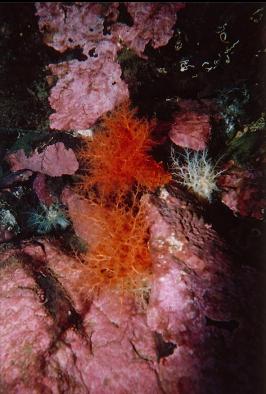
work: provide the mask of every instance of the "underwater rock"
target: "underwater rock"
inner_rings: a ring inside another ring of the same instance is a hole
[[[112,46],[109,54],[109,49],[110,45],[107,41],[103,44],[106,48],[104,54],[98,56],[82,62],[74,60],[49,66],[52,73],[58,77],[57,84],[52,88],[49,100],[51,106],[56,112],[50,116],[50,122],[51,128],[61,130],[77,130],[86,129],[93,125],[98,118],[106,112],[113,109],[117,105],[124,100],[128,98],[128,89],[125,83],[121,78],[122,71],[119,64],[114,61],[112,53]]]
[[[38,173],[35,178],[33,182],[33,189],[38,197],[39,201],[44,204],[48,206],[52,204],[54,201],[54,199],[48,188],[46,181],[46,177],[44,174]]]
[[[133,297],[125,297],[122,301],[120,293],[105,291],[93,299],[89,295],[90,289],[80,287],[82,272],[82,266],[79,261],[64,254],[57,248],[47,242],[43,242],[41,247],[37,245],[27,245],[23,251],[32,257],[37,256],[39,260],[45,259],[48,268],[67,292],[75,309],[82,318],[83,332],[81,336],[71,330],[67,330],[64,335],[64,340],[57,343],[56,350],[47,361],[47,369],[53,376],[56,372],[55,366],[60,370],[64,377],[65,391],[71,387],[66,384],[72,384],[78,393],[92,392],[92,393],[113,391],[117,393],[161,393],[156,376],[156,349],[153,332],[148,328],[144,311],[140,306],[136,305]],[[56,379],[60,380],[59,374],[55,374]]]
[[[247,276],[245,270],[233,265],[226,246],[209,224],[205,223],[200,213],[180,190],[171,188],[171,194],[164,189],[159,197],[152,196],[148,199],[150,227],[150,249],[152,254],[154,278],[147,311],[148,324],[151,329],[161,334],[164,341],[177,345],[171,354],[159,364],[159,378],[166,393],[215,393],[252,391],[250,374],[257,374],[256,366],[252,371],[248,370],[251,357],[256,360],[250,340],[256,330],[253,324],[253,301],[248,301],[254,277],[251,271]],[[225,375],[230,376],[238,376],[238,381],[225,380]],[[249,345],[245,347],[245,340]]]
[[[169,135],[170,138],[173,143],[184,148],[188,148],[196,150],[203,150],[207,148],[207,146],[211,131],[210,117],[210,113],[211,103],[198,103],[197,101],[189,100],[181,100],[179,104],[181,110],[175,115]]]
[[[122,40],[126,45],[128,47],[136,52],[138,56],[145,58],[144,51],[149,42],[155,49],[166,45],[174,34],[173,27],[176,21],[178,11],[185,7],[185,3],[147,3],[130,2],[125,3],[128,11],[134,22],[133,26],[130,26],[120,23],[115,24],[112,28],[112,32]]]
[[[114,21],[117,16],[118,3],[112,3],[108,6],[94,3],[79,3],[69,6],[62,3],[37,3],[37,13],[40,17],[39,22],[39,28],[44,33],[44,41],[56,50],[60,52],[79,47],[83,53],[84,59],[80,61],[76,59],[57,64],[50,64],[49,67],[54,76],[58,78],[56,85],[52,88],[49,100],[51,106],[56,112],[50,116],[51,128],[61,130],[83,130],[89,128],[103,114],[112,109],[122,101],[128,98],[128,89],[126,84],[121,78],[122,70],[116,60],[117,51],[121,46],[116,38],[109,34],[104,34],[104,18]]]
[[[166,45],[172,36],[177,12],[185,6],[181,3],[171,4],[130,3],[126,5],[135,22],[133,27],[120,23],[114,24],[118,14],[118,3],[110,3],[109,7],[99,4],[77,3],[69,6],[62,3],[36,3],[40,31],[44,33],[44,42],[59,52],[64,52],[68,49],[80,48],[84,57],[82,61],[76,59],[61,63],[48,65],[52,74],[58,78],[56,85],[52,88],[49,100],[51,107],[56,111],[50,117],[51,128],[61,130],[83,130],[92,126],[99,117],[129,97],[128,87],[121,78],[122,70],[116,61],[117,51],[122,48],[121,40],[143,57],[145,46],[151,41],[152,46],[156,48]],[[104,21],[108,21],[113,23],[107,34],[104,30]]]
[[[0,225],[0,243],[8,242],[10,240],[14,237],[14,233],[13,235],[12,231],[7,230],[4,226]]]
[[[151,252],[153,257],[155,273],[155,277],[165,275],[165,280],[158,280],[157,285],[163,289],[164,282],[171,282],[173,278],[179,277],[179,281],[175,281],[175,286],[187,284],[183,291],[184,297],[186,292],[190,292],[192,285],[194,297],[196,289],[199,297],[202,298],[204,289],[209,289],[210,282],[212,283],[211,292],[216,295],[214,298],[218,300],[217,296],[220,292],[220,285],[226,286],[228,295],[230,301],[228,304],[228,297],[220,297],[223,303],[219,303],[218,307],[213,310],[213,306],[202,302],[201,307],[216,319],[228,319],[235,315],[236,311],[237,300],[234,293],[234,271],[230,261],[230,256],[226,251],[226,247],[218,235],[212,228],[210,224],[204,222],[201,212],[195,208],[192,203],[187,200],[184,193],[175,188],[175,195],[171,195],[167,192],[161,194],[161,198],[158,199],[151,197],[147,203],[150,207],[149,214],[151,236],[150,243]],[[169,303],[171,303],[171,297],[169,296]],[[180,327],[177,323],[176,327]]]
[[[39,28],[44,36],[44,42],[58,51],[62,53],[69,49],[73,49],[79,46],[82,50],[85,56],[89,56],[89,51],[96,47],[100,41],[110,38],[104,34],[104,16],[113,22],[117,19],[118,13],[118,3],[105,3],[104,5],[100,3],[74,3],[70,4],[62,3],[36,2],[36,15],[39,16]]]
[[[72,175],[79,169],[79,165],[74,152],[70,147],[68,150],[62,142],[59,142],[48,146],[41,152],[35,151],[31,156],[27,157],[22,149],[21,149],[14,153],[9,154],[6,158],[13,172],[20,170],[26,169],[48,175],[54,177],[65,175]]]
[[[99,227],[94,225],[94,227],[89,212],[94,209],[90,205],[90,203],[79,195],[72,191],[70,188],[66,187],[63,191],[61,195],[61,200],[63,204],[67,206],[69,215],[73,224],[74,230],[77,236],[81,238],[89,244],[94,243],[99,237]]]
[[[5,264],[0,267],[0,325],[1,329],[0,340],[0,368],[1,390],[11,393],[20,392],[20,393],[41,392],[47,388],[42,367],[45,353],[49,348],[52,342],[52,330],[53,324],[52,320],[46,311],[41,300],[41,292],[34,280],[21,263],[14,258],[10,258]]]
[[[73,392],[82,393],[106,393],[110,392],[127,394],[134,392],[147,394],[151,392],[157,394],[161,393],[157,380],[152,358],[156,357],[155,350],[147,349],[147,342],[151,340],[151,333],[147,333],[144,317],[136,316],[130,322],[128,319],[129,310],[120,304],[119,298],[113,306],[114,313],[110,308],[110,297],[106,296],[105,300],[101,297],[98,303],[93,304],[84,321],[84,326],[87,336],[83,338],[72,331],[68,330],[58,348],[51,358],[50,368],[54,370],[53,365],[57,366],[65,378],[64,391],[68,391],[72,388]],[[148,334],[146,348],[142,348],[142,337]],[[108,315],[105,314],[107,305]],[[114,303],[114,296],[111,300]]]
[[[43,241],[36,244],[32,244],[28,243],[23,245],[22,249],[25,254],[33,259],[33,261],[39,261],[46,265],[57,277],[70,297],[71,298],[71,302],[75,309],[79,313],[83,313],[91,302],[90,297],[82,298],[83,291],[78,286],[79,279],[82,273],[82,267],[79,261],[64,254],[57,248],[47,242]]]
[[[221,198],[222,202],[230,208],[236,215],[252,217],[258,219],[263,219],[264,215],[264,210],[266,206],[266,201],[263,197],[263,186],[264,178],[260,171],[244,169],[233,165],[230,161],[227,165],[228,169],[225,174],[219,177],[218,184],[222,191]]]
[[[33,174],[32,171],[26,170],[21,170],[14,173],[10,173],[0,179],[0,188],[3,189],[8,188],[14,185],[14,184],[28,181],[29,179],[32,175]]]
[[[147,195],[141,199],[147,207],[150,225],[150,250],[153,262],[153,278],[150,296],[145,305],[139,303],[132,294],[124,294],[104,288],[97,294],[84,283],[83,264],[78,258],[69,256],[49,241],[41,239],[34,243],[26,242],[22,243],[23,262],[27,261],[27,269],[34,271],[38,285],[19,263],[3,266],[1,280],[5,284],[4,291],[10,291],[10,298],[4,298],[4,314],[12,341],[5,335],[4,344],[10,355],[1,362],[2,379],[10,393],[14,388],[30,394],[32,387],[53,392],[104,393],[111,391],[118,393],[160,393],[179,394],[200,393],[249,392],[252,372],[253,359],[249,352],[256,329],[254,307],[258,304],[250,295],[250,290],[254,283],[254,274],[243,268],[233,266],[226,246],[209,224],[205,223],[198,208],[187,199],[187,195],[176,188],[162,189],[160,197]],[[14,347],[13,342],[21,339],[21,331],[25,325],[27,332],[23,337],[28,338],[27,344],[35,359],[31,365],[31,356],[21,357],[22,345]],[[9,367],[15,353],[28,369]],[[37,301],[39,284],[44,286],[47,303]],[[63,196],[66,202],[74,204],[76,196],[66,189]],[[33,317],[28,315],[37,306],[24,308],[29,299],[40,308]],[[17,324],[9,323],[6,313],[16,313]],[[14,294],[15,299],[19,293],[14,309],[8,307]],[[46,309],[50,311],[53,321],[46,315]],[[22,325],[20,320],[26,318],[28,323]],[[237,375],[239,379],[231,379]]]

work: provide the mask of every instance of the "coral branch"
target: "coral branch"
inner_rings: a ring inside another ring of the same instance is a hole
[[[83,275],[81,276],[79,286],[98,290],[108,287],[115,290],[135,292],[143,294],[144,289],[148,290],[151,273],[151,268],[152,264],[150,254],[147,246],[148,236],[148,226],[145,215],[145,210],[144,205],[140,203],[136,194],[133,196],[136,200],[131,207],[127,207],[124,202],[116,204],[111,207],[107,207],[99,203],[91,203],[90,208],[85,213],[80,211],[76,213],[76,219],[82,221],[86,219],[90,226],[98,236],[89,245],[89,249],[82,259],[84,263],[83,268]]]
[[[135,115],[135,111],[130,110],[128,102],[119,107],[116,111],[105,117],[103,129],[97,133],[92,141],[85,141],[85,148],[80,152],[80,156],[91,173],[84,176],[80,186],[86,193],[90,190],[92,186],[97,186],[99,192],[104,196],[116,192],[128,192],[134,184],[138,184],[150,190],[152,190],[170,181],[171,177],[163,168],[161,164],[157,163],[149,153],[155,142],[151,139],[151,125],[145,120],[139,120]]]

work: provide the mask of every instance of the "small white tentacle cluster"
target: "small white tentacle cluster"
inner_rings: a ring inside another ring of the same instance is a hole
[[[171,151],[172,166],[173,172],[178,178],[177,182],[184,185],[190,190],[200,197],[206,199],[211,202],[213,192],[219,190],[216,184],[216,181],[219,176],[225,170],[217,171],[216,169],[216,165],[213,165],[211,160],[208,156],[208,150],[200,151],[193,151],[185,150],[185,153],[180,156],[184,158],[184,163],[180,163],[180,161],[175,155],[173,147]]]

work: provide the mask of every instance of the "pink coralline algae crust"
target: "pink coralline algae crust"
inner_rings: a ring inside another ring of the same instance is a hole
[[[117,52],[122,49],[122,43],[135,50],[138,55],[144,57],[143,53],[147,44],[151,42],[152,47],[157,48],[166,45],[172,36],[177,12],[185,6],[181,3],[152,4],[148,3],[125,3],[134,21],[134,25],[130,27],[121,23],[116,23],[119,14],[118,7],[119,3],[76,3],[69,5],[62,3],[47,3],[36,3],[37,14],[39,18],[39,27],[44,36],[45,43],[61,53],[69,49],[79,48],[82,52],[83,60],[73,60],[49,66],[52,74],[58,78],[56,85],[52,88],[49,100],[51,106],[55,111],[50,118],[50,128],[61,130],[84,130],[92,126],[99,117],[129,97],[127,85],[121,78],[122,70],[116,60]],[[104,30],[104,24],[105,20],[109,26],[107,33]]]
[[[47,146],[42,152],[38,153],[37,151],[33,153],[28,157],[26,156],[24,151],[21,149],[14,153],[8,155],[6,159],[10,165],[12,171],[14,172],[20,170],[27,169],[32,171],[41,173],[52,177],[56,177],[64,175],[72,175],[79,169],[79,165],[74,152],[70,147],[68,150],[62,142],[60,142]]]
[[[178,313],[182,320],[185,318],[194,321],[193,325],[202,324],[199,307],[200,298],[212,293],[216,303],[219,299],[219,304],[202,302],[201,306],[207,315],[213,319],[222,320],[238,317],[232,310],[237,304],[233,290],[234,286],[232,281],[233,273],[229,258],[224,251],[224,245],[210,225],[205,223],[199,212],[196,211],[192,204],[186,201],[182,193],[178,190],[178,196],[174,197],[170,195],[157,201],[152,198],[147,202],[150,206],[151,236],[150,246],[154,260],[154,268],[155,278],[158,274],[161,280],[155,281],[150,301],[149,319],[157,330],[168,332],[168,340],[175,340],[178,333],[182,328],[182,324],[176,324],[177,308],[182,308]],[[169,310],[166,327],[160,312],[160,308]],[[230,300],[221,293],[220,286],[225,286],[230,295]],[[192,293],[196,297],[195,290],[197,294],[197,302],[188,302],[186,311],[186,301],[191,298]],[[167,289],[172,288],[172,294],[166,297]],[[173,319],[170,317],[173,310]],[[201,338],[198,332],[197,339]]]
[[[52,129],[67,130],[83,130],[89,128],[104,113],[112,109],[119,103],[128,98],[128,90],[125,82],[121,80],[121,69],[118,63],[108,57],[107,54],[81,62],[77,60],[49,66],[54,75],[59,77],[57,84],[52,88],[49,100],[51,106],[56,112],[50,116],[50,125]]]
[[[132,18],[134,23],[131,27],[121,23],[118,23],[113,26],[112,31],[115,35],[119,37],[126,46],[133,50],[141,57],[145,58],[144,51],[149,41],[155,49],[166,45],[173,35],[173,28],[177,18],[177,12],[186,6],[184,3],[154,3],[128,2],[126,5],[128,11]]]
[[[44,42],[58,51],[62,53],[69,49],[73,49],[77,47],[82,48],[84,55],[89,56],[89,51],[97,46],[99,42],[106,39],[106,35],[104,35],[104,16],[113,22],[117,19],[118,13],[118,3],[100,4],[102,3],[77,3],[70,5],[57,2],[46,2],[40,3],[36,3],[36,15],[39,16],[39,29],[44,35]]]
[[[262,195],[263,176],[257,171],[246,170],[239,167],[234,167],[232,163],[228,163],[227,167],[229,167],[225,174],[221,175],[218,181],[218,185],[222,191],[221,198],[222,202],[226,205],[237,215],[253,217],[257,219],[263,219],[264,215],[263,212],[266,207],[266,201]]]
[[[211,131],[210,116],[209,107],[211,106],[204,103],[199,104],[198,102],[191,100],[182,100],[179,104],[181,110],[176,114],[172,124],[169,136],[172,142],[178,146],[195,150],[204,150],[207,146]]]
[[[155,366],[156,354],[152,334],[147,327],[144,314],[140,314],[132,303],[121,304],[121,300],[113,295],[108,294],[100,296],[98,300],[92,303],[90,311],[86,315],[84,319],[84,329],[90,341],[86,348],[91,351],[86,354],[84,350],[84,344],[74,343],[73,336],[69,338],[69,344],[73,350],[77,360],[75,364],[81,375],[81,379],[87,390],[84,392],[97,393],[107,393],[112,392],[121,394],[126,393],[160,393],[157,380]],[[60,368],[65,371],[70,375],[73,369],[73,381],[77,375],[73,367],[73,357],[66,366],[65,357],[65,352],[63,348],[61,353],[56,354]],[[146,336],[145,343],[146,347],[142,347],[142,338]]]
[[[42,247],[34,245],[28,245],[24,247],[24,252],[29,256],[46,262],[47,266],[67,292],[75,309],[82,317],[82,333],[66,330],[62,341],[57,344],[56,350],[47,361],[47,368],[49,377],[53,377],[60,386],[59,393],[64,389],[67,393],[71,388],[74,393],[107,393],[112,392],[124,394],[135,392],[140,393],[161,393],[157,378],[157,356],[154,336],[147,324],[145,313],[142,308],[136,305],[132,297],[121,299],[121,295],[110,292],[103,292],[95,300],[88,296],[88,289],[79,288],[79,276],[83,274],[80,263],[76,260],[65,255],[55,247],[44,242]],[[60,377],[56,371],[60,371]]]
[[[103,5],[99,3],[76,3],[70,6],[62,3],[36,3],[37,14],[40,18],[39,23],[40,30],[45,33],[44,39],[47,44],[60,52],[78,47],[82,50],[84,57],[83,61],[74,60],[48,66],[53,74],[59,78],[56,84],[52,89],[49,101],[51,106],[56,112],[50,116],[50,128],[61,130],[83,130],[89,128],[101,115],[115,107],[129,96],[127,85],[121,78],[122,72],[120,66],[116,61],[116,55],[120,45],[111,34],[104,34],[104,17],[112,22],[116,21],[118,3],[113,3]]]
[[[38,173],[35,178],[33,182],[33,189],[35,192],[40,202],[48,206],[52,204],[55,200],[48,187],[46,181],[46,177],[44,174]]]
[[[40,240],[34,243],[25,241],[15,253],[19,257],[22,253],[23,263],[7,261],[0,266],[0,287],[2,293],[0,313],[4,322],[1,327],[1,380],[7,393],[79,393],[106,394],[111,392],[125,394],[195,394],[250,393],[254,387],[257,377],[253,375],[251,365],[257,365],[248,349],[252,348],[256,354],[256,323],[258,319],[254,308],[258,303],[251,291],[255,284],[254,271],[232,264],[223,242],[209,224],[205,223],[192,201],[188,202],[187,195],[177,189],[162,190],[160,196],[144,196],[150,227],[150,249],[152,256],[154,273],[149,301],[145,308],[129,295],[123,297],[118,293],[103,289],[99,295],[92,296],[84,281],[79,281],[82,274],[82,263],[77,259],[66,254],[50,241]],[[45,297],[40,297],[41,289],[35,280],[37,276],[47,283]],[[64,191],[64,199],[70,206],[75,200],[70,192]],[[51,308],[51,302],[58,306],[56,311]],[[49,297],[53,282],[56,288]],[[11,364],[18,353],[17,364]],[[27,340],[28,349],[22,348]],[[32,269],[36,275],[29,275]],[[21,356],[27,352],[27,358]]]
[[[154,278],[146,316],[142,322],[144,335],[135,337],[134,346],[138,354],[144,354],[144,359],[152,362],[159,380],[159,387],[146,392],[185,393],[223,393],[227,386],[233,385],[235,392],[246,385],[250,388],[251,379],[245,368],[250,355],[247,350],[251,348],[250,338],[254,338],[256,327],[250,329],[249,324],[255,302],[250,295],[253,273],[233,266],[223,243],[210,225],[205,223],[200,214],[191,203],[187,202],[187,197],[178,192],[176,197],[165,194],[159,199],[155,197],[145,197],[151,225],[150,247],[154,264]],[[114,356],[112,352],[113,335],[116,331],[115,323],[120,327],[121,319],[127,321],[128,336],[132,323],[132,312],[139,319],[132,298],[119,303],[116,294],[104,294],[91,303],[86,297],[86,289],[78,287],[79,277],[82,273],[76,260],[67,258],[55,248],[46,243],[45,251],[49,268],[55,274],[69,294],[76,308],[84,317],[84,326],[89,321],[95,343],[92,348],[103,345],[106,352],[97,366],[103,365],[105,373],[109,376],[107,365]],[[77,198],[68,191],[63,197],[70,207]],[[160,354],[156,338],[159,334],[162,348],[171,348],[171,351]],[[219,328],[219,322],[227,324],[233,322],[232,331]],[[224,373],[232,378],[237,374],[238,378],[237,382],[224,381]],[[105,326],[102,319],[106,315],[115,325]],[[102,382],[99,376],[93,375],[101,388]],[[212,322],[218,322],[218,326],[208,324],[207,318]],[[104,315],[93,314],[99,311],[99,304]],[[125,372],[123,384],[129,380]],[[157,360],[154,356],[154,346],[156,348]],[[135,346],[141,340],[141,346]],[[221,387],[221,391],[217,391],[217,386]],[[242,355],[235,358],[234,354]]]
[[[63,191],[61,195],[61,200],[64,205],[68,208],[68,212],[72,222],[75,233],[86,242],[90,245],[94,243],[100,237],[99,230],[99,226],[91,224],[90,215],[90,210],[93,210],[93,207],[83,198],[79,195],[73,192],[70,188],[66,187]],[[84,217],[80,221],[82,212],[84,212]]]
[[[41,293],[33,278],[27,272],[17,260],[11,258],[7,261],[5,266],[0,268],[0,324],[1,328],[0,343],[0,376],[1,386],[0,391],[4,393],[28,393],[51,392],[41,390],[48,389],[42,371],[42,365],[45,353],[48,349],[52,341],[52,330],[53,322],[43,307]]]
[[[85,296],[83,290],[78,286],[79,280],[82,273],[82,267],[79,261],[73,258],[66,256],[55,247],[46,242],[43,242],[38,245],[34,245],[28,244],[23,247],[23,252],[30,257],[35,260],[41,261],[46,263],[48,268],[54,273],[65,289],[71,298],[75,310],[82,314],[86,313],[91,303],[90,297],[88,297],[88,290],[87,288]]]
[[[129,26],[122,23],[115,23],[119,14],[118,7],[119,3],[116,2],[103,5],[99,3],[76,3],[72,5],[44,2],[46,3],[36,3],[37,14],[39,17],[39,29],[44,35],[44,39],[45,43],[60,52],[64,52],[68,49],[72,49],[78,46],[82,49],[84,54],[88,56],[90,50],[95,48],[101,40],[111,40],[120,48],[119,40],[122,40],[127,46],[135,51],[140,56],[142,56],[146,46],[150,41],[153,48],[159,48],[167,44],[173,35],[173,27],[177,18],[177,12],[185,7],[185,3],[163,3],[133,2],[125,3],[126,7],[134,22],[133,26]],[[113,23],[111,30],[108,35],[104,34],[104,18]]]
[[[159,363],[159,374],[162,386],[166,393],[213,393],[236,392],[251,392],[253,379],[248,368],[250,361],[256,354],[251,356],[253,346],[249,340],[255,336],[256,327],[251,324],[254,307],[254,299],[249,299],[254,277],[252,272],[246,273],[246,268],[240,269],[232,265],[224,244],[209,224],[205,223],[200,214],[178,189],[171,195],[164,191],[160,199],[151,196],[147,201],[150,208],[149,218],[151,224],[150,247],[153,258],[154,278],[147,313],[148,324],[151,329],[161,334],[165,342],[176,344],[173,353]],[[233,322],[231,330],[222,329],[214,322]],[[236,375],[237,381],[230,381]],[[229,376],[228,382],[224,376]]]

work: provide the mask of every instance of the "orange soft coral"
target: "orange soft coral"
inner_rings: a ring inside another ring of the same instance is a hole
[[[151,137],[151,131],[152,125],[146,120],[141,120],[136,117],[135,111],[130,109],[129,103],[125,103],[109,115],[105,117],[102,128],[96,132],[92,140],[84,140],[84,146],[80,152],[80,157],[88,173],[83,176],[78,189],[85,192],[87,208],[83,213],[77,209],[75,219],[80,223],[87,223],[89,231],[88,242],[88,252],[82,256],[83,274],[80,279],[80,287],[98,291],[107,287],[117,291],[136,293],[143,298],[149,289],[150,283],[152,262],[148,246],[148,226],[145,216],[145,210],[140,198],[143,191],[152,191],[170,181],[171,177],[163,168],[161,164],[156,162],[150,154],[151,150],[155,143]]]
[[[83,256],[83,267],[84,271],[81,277],[80,287],[90,288],[92,290],[99,290],[107,287],[108,288],[125,292],[137,293],[143,297],[148,289],[151,272],[152,263],[147,244],[148,240],[148,225],[145,218],[145,211],[144,206],[138,199],[137,195],[133,193],[133,202],[129,208],[123,202],[107,207],[98,203],[91,203],[91,207],[86,218],[91,224],[91,228],[97,228],[98,237],[89,246],[88,253]]]
[[[96,186],[102,196],[107,196],[113,192],[128,192],[134,184],[138,184],[150,190],[169,182],[171,177],[163,168],[161,164],[156,162],[149,153],[155,142],[151,138],[151,126],[147,120],[140,120],[135,115],[135,111],[130,109],[129,104],[125,103],[104,119],[104,124],[102,130],[95,134],[94,138],[89,141],[85,141],[85,146],[80,153],[80,158],[84,161],[88,168],[89,174],[84,176],[80,185],[83,191],[88,192],[92,186]]]

